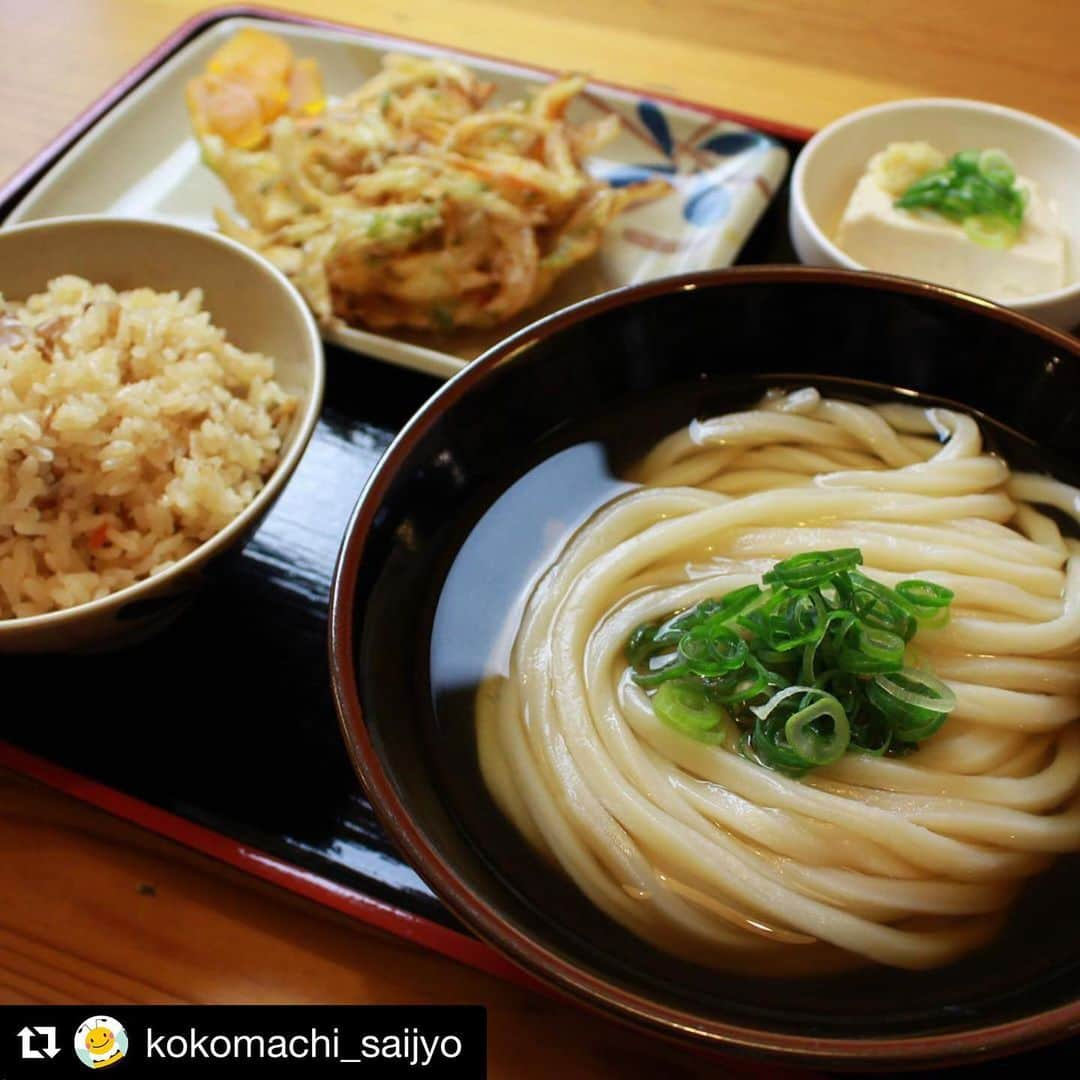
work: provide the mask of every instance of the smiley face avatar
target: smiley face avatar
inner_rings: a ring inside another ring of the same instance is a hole
[[[99,1015],[90,1017],[79,1026],[74,1036],[74,1049],[79,1060],[88,1067],[98,1069],[111,1066],[123,1059],[128,1050],[128,1038],[124,1027],[117,1021],[111,1017]]]

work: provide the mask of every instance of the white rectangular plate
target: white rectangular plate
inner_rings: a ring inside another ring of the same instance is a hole
[[[346,326],[325,330],[327,339],[356,352],[448,378],[507,334],[552,311],[611,289],[687,271],[730,266],[782,180],[788,164],[787,151],[769,136],[695,108],[669,103],[606,87],[593,86],[572,106],[572,122],[613,111],[620,118],[620,135],[587,164],[593,173],[618,184],[646,175],[662,175],[674,185],[670,195],[625,213],[609,227],[599,253],[563,277],[544,300],[499,329],[434,335],[374,333]],[[385,51],[454,56],[497,85],[495,103],[519,99],[547,76],[527,69],[363,31],[313,28],[254,18],[231,18],[218,23],[181,48],[87,133],[16,207],[6,224],[79,214],[104,213],[165,220],[213,230],[213,207],[232,207],[228,191],[203,163],[190,131],[183,88],[224,41],[244,25],[258,25],[287,39],[297,55],[314,57],[322,67],[329,95],[343,95],[377,72]]]

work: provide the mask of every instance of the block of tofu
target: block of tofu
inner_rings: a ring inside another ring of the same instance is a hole
[[[989,248],[970,239],[962,226],[929,211],[897,209],[893,204],[897,194],[882,186],[881,169],[871,166],[858,182],[841,219],[836,241],[843,250],[867,268],[943,284],[992,299],[1005,300],[1048,292],[1062,287],[1066,282],[1065,237],[1053,203],[1042,198],[1035,183],[1020,176],[1015,183],[1028,190],[1029,200],[1016,242],[1005,249]]]

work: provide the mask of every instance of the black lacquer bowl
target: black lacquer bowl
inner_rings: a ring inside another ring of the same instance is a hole
[[[530,326],[468,367],[428,402],[382,458],[356,508],[339,559],[332,600],[331,661],[338,710],[355,766],[385,826],[420,874],[464,922],[530,972],[588,1005],[664,1035],[743,1052],[851,1068],[886,1068],[968,1061],[1064,1037],[1080,1025],[1080,862],[1065,857],[1027,888],[997,943],[958,963],[928,974],[874,968],[851,974],[784,980],[720,974],[662,954],[615,925],[527,847],[492,804],[479,775],[470,707],[477,679],[523,583],[590,509],[615,491],[620,470],[656,439],[693,416],[745,406],[771,385],[815,385],[847,397],[876,400],[907,391],[960,403],[1006,426],[985,425],[990,441],[1016,464],[1072,475],[1080,446],[1080,344],[1001,308],[935,287],[863,273],[767,267],[713,273],[630,288],[580,305]]]

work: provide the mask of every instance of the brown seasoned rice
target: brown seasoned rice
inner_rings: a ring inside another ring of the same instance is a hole
[[[24,302],[0,301],[0,618],[23,617],[65,608],[99,598],[171,566],[227,525],[251,502],[276,464],[297,403],[274,380],[274,360],[233,347],[203,309],[201,292],[159,294],[146,287],[125,292],[64,275]]]

